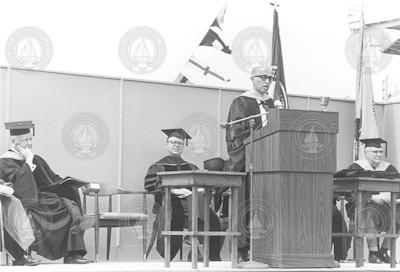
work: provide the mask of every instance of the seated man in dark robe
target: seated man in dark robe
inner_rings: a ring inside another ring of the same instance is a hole
[[[82,257],[86,254],[83,237],[84,229],[89,227],[82,219],[79,194],[76,188],[66,186],[58,187],[54,190],[49,189],[55,184],[63,180],[52,171],[44,159],[32,153],[32,135],[31,128],[34,129],[34,124],[30,121],[6,123],[6,129],[10,129],[11,141],[12,145],[8,151],[0,157],[0,178],[7,182],[12,182],[15,196],[20,199],[25,209],[30,216],[36,240],[30,248],[36,251],[40,255],[51,260],[59,259],[64,256],[64,263],[69,263],[84,264],[90,262]]]
[[[364,159],[358,160],[351,164],[347,169],[358,171],[361,173],[372,172],[379,172],[383,175],[387,175],[388,177],[399,174],[398,170],[390,163],[383,161],[382,157],[384,152],[382,148],[381,143],[388,143],[380,138],[373,138],[360,140],[364,145]],[[381,192],[381,193],[368,196],[366,207],[370,207],[363,214],[363,221],[366,232],[371,233],[378,233],[382,231],[389,231],[391,226],[390,219],[390,207],[389,203],[390,199],[390,192]],[[369,263],[377,263],[381,262],[390,263],[390,258],[388,254],[390,239],[385,238],[382,243],[378,251],[378,241],[375,237],[367,240],[369,252]],[[351,220],[354,220],[354,207],[352,198],[348,198],[349,201],[346,205],[347,213]],[[396,225],[396,233],[400,222],[400,214],[397,212]],[[400,206],[397,204],[397,210],[400,211]]]
[[[155,202],[153,211],[156,215],[156,219],[155,226],[157,226],[157,250],[162,257],[164,257],[164,240],[161,235],[161,231],[163,227],[163,211],[162,206],[163,196],[159,187],[160,179],[156,172],[197,170],[198,168],[193,164],[189,163],[182,159],[181,155],[184,148],[184,141],[192,138],[183,130],[181,129],[162,130],[167,136],[166,148],[168,155],[152,165],[150,167],[145,178],[145,189],[155,195]],[[172,209],[171,230],[182,231],[185,225],[185,207],[188,212],[190,221],[191,217],[191,191],[185,188],[171,189],[172,195]],[[210,239],[210,261],[221,261],[220,252],[222,245],[220,237],[212,236]],[[182,246],[182,236],[171,236],[171,245],[170,258],[173,259]],[[219,220],[214,211],[210,209],[210,231],[221,231]],[[202,227],[203,221],[199,219],[199,231]],[[201,194],[199,194],[199,203],[201,200]],[[191,253],[189,253],[188,259],[191,259]],[[199,213],[200,217],[202,213],[200,209]]]
[[[9,254],[14,258],[13,265],[28,266],[34,266],[40,264],[40,260],[33,259],[26,251],[35,240],[32,227],[29,218],[24,209],[20,200],[12,195],[14,190],[6,183],[0,179],[0,199],[2,207],[3,215],[4,246]]]

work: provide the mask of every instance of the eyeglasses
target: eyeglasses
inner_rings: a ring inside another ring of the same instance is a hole
[[[179,145],[180,146],[184,145],[184,142],[182,141],[168,141],[169,144],[174,145]]]
[[[253,77],[256,77],[262,80],[263,81],[273,81],[274,78],[272,76],[266,75],[260,75],[256,76]]]
[[[370,152],[374,154],[382,154],[385,152],[381,150],[371,150],[366,152]]]

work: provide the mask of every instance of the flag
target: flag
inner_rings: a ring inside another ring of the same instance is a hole
[[[355,138],[354,159],[359,159],[364,158],[364,152],[363,148],[360,148],[359,139],[378,138],[379,136],[374,101],[371,68],[370,64],[365,62],[364,57],[364,53],[367,49],[368,45],[365,39],[365,31],[364,12],[362,7],[362,9],[360,20],[361,25],[360,34],[360,43],[357,67],[356,97],[355,104],[356,132]]]
[[[220,35],[222,32],[222,28],[221,26],[224,22],[224,18],[226,10],[226,4],[220,11],[219,13],[211,25],[208,31],[202,40],[199,45],[202,46],[212,46],[221,51],[227,54],[231,54],[232,52],[228,45],[226,45],[222,38],[221,39]]]
[[[378,138],[379,136],[376,117],[375,107],[373,93],[373,89],[371,73],[371,67],[364,67],[361,76],[362,77],[361,82],[360,102],[358,106],[359,107],[360,125],[360,135],[359,139]]]
[[[360,130],[356,132],[359,133],[359,137],[356,137],[357,140],[362,139],[374,138],[378,138],[379,135],[376,117],[375,107],[373,95],[373,89],[371,73],[371,67],[363,67],[360,76],[360,85],[358,94],[356,98],[356,118],[358,118],[359,129]],[[364,158],[364,152],[363,148],[358,148],[358,153],[356,153],[356,159],[360,159]]]
[[[200,42],[198,47],[189,59],[179,74],[174,81],[176,83],[213,85],[224,86],[228,86],[227,83],[231,81],[228,76],[223,74],[225,73],[223,68],[229,58],[231,58],[231,50],[228,44],[224,39],[223,34],[223,26],[226,9],[226,3],[211,24],[205,35]]]
[[[272,58],[271,63],[273,66],[277,66],[276,75],[276,79],[274,93],[274,100],[280,100],[285,108],[289,108],[288,99],[286,90],[286,86],[284,72],[282,52],[280,36],[279,29],[278,14],[275,8],[274,11],[273,25],[272,42],[272,55],[271,53]]]
[[[177,77],[174,82],[178,83],[182,83],[189,84],[193,85],[194,82],[198,83],[200,82],[207,85],[214,85],[215,81],[226,82],[230,82],[230,79],[225,76],[222,72],[217,71],[215,67],[210,64],[210,66],[200,61],[196,56],[192,55],[189,59],[184,68],[183,72],[179,73]]]

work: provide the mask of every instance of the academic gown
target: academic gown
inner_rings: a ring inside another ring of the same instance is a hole
[[[249,121],[243,121],[227,127],[226,132],[227,151],[232,162],[233,171],[245,172],[245,151],[244,140],[250,136],[250,128]],[[245,94],[235,98],[232,102],[230,108],[227,121],[230,122],[254,115],[260,114],[260,100],[245,95]],[[269,98],[263,102],[268,109],[272,109],[275,108],[273,99]],[[262,125],[262,117],[257,117],[253,119],[255,122],[254,129],[259,129]]]
[[[145,189],[154,194],[155,200],[153,211],[156,215],[156,221],[153,229],[157,231],[157,250],[160,256],[164,257],[164,240],[161,234],[163,228],[164,216],[163,217],[164,211],[162,206],[163,196],[159,188],[160,178],[157,174],[158,172],[179,171],[197,170],[199,167],[185,161],[181,157],[173,156],[166,156],[149,167],[148,171],[145,178]],[[180,199],[174,195],[171,195],[172,209],[171,230],[182,231],[185,225],[185,211],[186,205],[182,205],[184,200]],[[220,237],[210,237],[210,260],[216,260],[220,259],[220,252],[222,244]],[[182,236],[171,236],[171,242],[170,259],[172,260],[182,246]],[[219,220],[215,212],[210,209],[210,230],[219,232],[220,228]],[[203,221],[199,219],[199,231],[202,227]]]
[[[372,215],[372,220],[376,226],[380,229],[388,230],[391,225],[390,220],[390,205],[386,202],[378,202],[376,201],[382,199],[386,201],[390,198],[390,192],[382,192],[371,196],[372,201],[368,203],[369,206],[378,211],[373,217]],[[348,169],[352,170],[377,171],[381,172],[383,178],[385,174],[391,175],[394,174],[399,174],[398,170],[391,164],[382,160],[377,167],[373,168],[370,164],[366,159],[362,159],[352,163],[348,168]],[[350,202],[346,204],[347,212],[349,216],[354,218],[354,203]],[[383,213],[386,216],[381,217]],[[385,218],[385,220],[382,219]]]
[[[12,156],[13,151],[9,151],[10,153],[3,155],[0,159],[0,178],[8,182],[13,182],[14,196],[20,199],[27,212],[31,217],[31,222],[36,240],[33,244],[31,248],[36,251],[40,255],[51,260],[55,260],[68,255],[69,250],[82,255],[86,254],[86,249],[84,244],[82,231],[69,229],[75,224],[77,224],[76,204],[72,201],[55,193],[43,191],[47,184],[51,183],[51,178],[47,179],[47,177],[53,177],[54,172],[50,168],[46,162],[40,157],[35,155],[33,160],[37,165],[33,172],[28,164],[23,161]]]
[[[250,125],[248,120],[236,123],[227,127],[226,132],[226,137],[227,151],[230,158],[231,168],[232,171],[241,172],[245,172],[245,146],[243,142],[250,136]],[[260,95],[254,91],[248,91],[237,97],[232,101],[228,115],[228,122],[234,121],[254,115],[260,114],[260,104],[263,104],[265,109],[274,109],[275,107],[274,102],[272,98],[261,99]],[[249,230],[245,227],[249,225],[249,209],[247,200],[249,199],[249,185],[246,180],[239,189],[238,199],[239,207],[239,217],[241,221],[239,223],[239,228],[241,235],[238,240],[238,248],[247,248],[249,245],[249,240],[245,237],[249,237]],[[253,119],[255,120],[254,130],[261,128],[263,124],[260,116]]]
[[[378,203],[374,201],[369,201],[366,205],[368,214],[363,214],[362,218],[366,218],[368,216],[371,220],[366,222],[364,227],[367,231],[368,228],[388,231],[391,225],[390,218],[390,207],[386,202]],[[386,173],[390,178],[390,175],[399,173],[397,169],[394,166],[387,162],[383,161],[374,169],[366,159],[362,159],[354,162],[348,167],[349,170],[370,171],[374,172],[379,171],[383,177]],[[338,256],[344,256],[339,259],[345,259],[348,250],[350,246],[351,238],[347,240],[342,239],[339,237],[335,237],[331,240],[335,243],[335,258]],[[339,232],[339,230],[343,225],[342,220],[343,220],[342,216],[336,213],[336,217],[334,212],[332,222],[333,232]],[[346,205],[346,209],[348,217],[354,220],[355,214],[355,207],[353,202],[349,201]],[[388,194],[387,192],[383,192],[377,195],[373,195],[371,199],[378,199]],[[343,252],[336,251],[336,248],[342,248]],[[398,222],[396,222],[396,231],[398,228]],[[342,228],[342,232],[345,232]]]

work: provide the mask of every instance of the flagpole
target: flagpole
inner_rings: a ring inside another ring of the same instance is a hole
[[[354,152],[354,160],[359,160],[359,148],[360,124],[362,116],[361,115],[361,108],[360,104],[362,100],[362,82],[363,66],[364,44],[365,29],[364,14],[364,4],[361,7],[361,30],[360,28],[361,34],[360,47],[357,65],[356,100],[355,105],[355,119]]]

